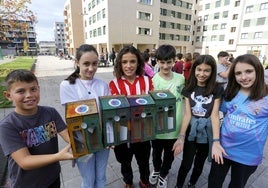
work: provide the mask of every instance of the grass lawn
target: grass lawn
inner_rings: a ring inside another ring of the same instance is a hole
[[[0,65],[0,108],[4,108],[11,107],[12,105],[12,103],[6,99],[3,95],[3,90],[4,92],[5,88],[3,85],[3,82],[8,73],[12,71],[13,70],[20,69],[24,69],[31,70],[34,65],[36,59],[29,56],[20,56],[15,58],[14,61],[3,64]]]

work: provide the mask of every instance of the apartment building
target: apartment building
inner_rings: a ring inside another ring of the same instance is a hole
[[[84,39],[83,17],[82,6],[82,0],[66,0],[64,7],[64,13],[65,21],[64,19],[65,27],[65,42],[68,55],[69,54],[75,56],[76,50],[79,46],[85,42]]]
[[[118,52],[124,45],[132,45],[143,51],[148,48],[150,49],[157,48],[159,45],[167,43],[175,46],[178,52],[192,52],[194,49],[194,42],[192,41],[194,28],[194,22],[196,11],[194,11],[195,4],[190,0],[180,1],[176,0],[118,0],[114,1],[108,0],[82,0],[83,14],[83,18],[85,42],[89,44],[93,44],[99,52],[104,54],[108,53],[113,49]]]
[[[248,53],[253,54],[260,58],[268,54],[268,0],[262,0],[254,1],[248,0],[199,0],[197,27],[195,38],[195,49],[203,53],[208,53],[216,57],[218,52],[223,50],[232,53],[235,57],[242,54]]]
[[[33,22],[25,20],[14,20],[11,22],[7,20],[2,20],[1,22],[1,26],[3,29],[5,34],[4,39],[6,40],[2,40],[0,45],[1,45],[3,55],[22,55],[26,54],[30,55],[34,55],[37,53],[37,49],[36,34]]]
[[[65,55],[67,52],[65,44],[65,23],[63,22],[55,22],[54,25],[54,35],[56,51],[57,55],[59,52],[63,52]]]
[[[118,0],[114,1],[108,0],[82,0],[82,13],[84,42],[95,46],[100,53],[107,54],[113,49],[118,52],[124,45],[132,45],[141,50],[157,48],[160,44],[172,44],[180,53],[194,52],[198,52],[202,54],[210,54],[217,58],[218,52],[224,50],[229,52],[236,56],[241,54],[250,53],[260,57],[268,54],[268,17],[268,0],[262,0],[255,1],[247,0],[156,0]]]
[[[55,55],[56,53],[56,46],[55,41],[39,41],[39,55]]]

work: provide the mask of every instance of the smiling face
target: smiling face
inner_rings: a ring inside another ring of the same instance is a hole
[[[127,80],[131,82],[135,80],[136,76],[136,73],[138,65],[138,60],[135,54],[133,54],[129,52],[125,54],[122,57],[121,63],[122,67],[122,69],[124,76]]]
[[[195,72],[195,76],[197,80],[197,85],[200,86],[206,86],[207,81],[210,77],[212,73],[212,69],[211,66],[204,63],[201,64],[197,66],[196,67]]]
[[[91,52],[85,52],[77,62],[76,62],[78,67],[79,65],[80,70],[79,74],[81,79],[84,80],[92,80],[97,70],[98,66],[98,58],[97,54],[93,51],[89,51]]]
[[[165,76],[169,76],[172,72],[171,71],[174,64],[174,59],[170,59],[168,60],[157,60],[158,65],[160,70],[160,74]]]
[[[25,82],[17,81],[11,85],[9,90],[5,92],[4,93],[4,94],[8,100],[13,101],[14,105],[16,106],[15,108],[15,112],[16,112],[23,115],[32,115],[36,113],[37,111],[38,105],[40,98],[40,92],[39,87],[37,82],[35,81],[29,83]]]
[[[256,73],[255,68],[251,65],[247,63],[242,63],[238,62],[235,67],[234,71],[235,75],[235,78],[237,82],[241,87],[240,89],[244,91],[250,91],[251,86],[255,83],[256,77]]]

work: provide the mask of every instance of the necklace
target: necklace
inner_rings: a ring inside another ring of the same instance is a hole
[[[87,92],[89,94],[91,94],[89,87],[87,85],[86,81],[81,81],[83,80],[79,79],[80,82],[83,87]]]

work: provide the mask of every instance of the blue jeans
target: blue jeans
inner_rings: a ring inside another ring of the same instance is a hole
[[[82,188],[104,188],[106,183],[106,169],[108,161],[109,153],[109,149],[104,149],[104,150],[94,153],[89,160],[85,161],[82,161],[76,160],[76,163],[78,167],[80,174],[82,178]]]

